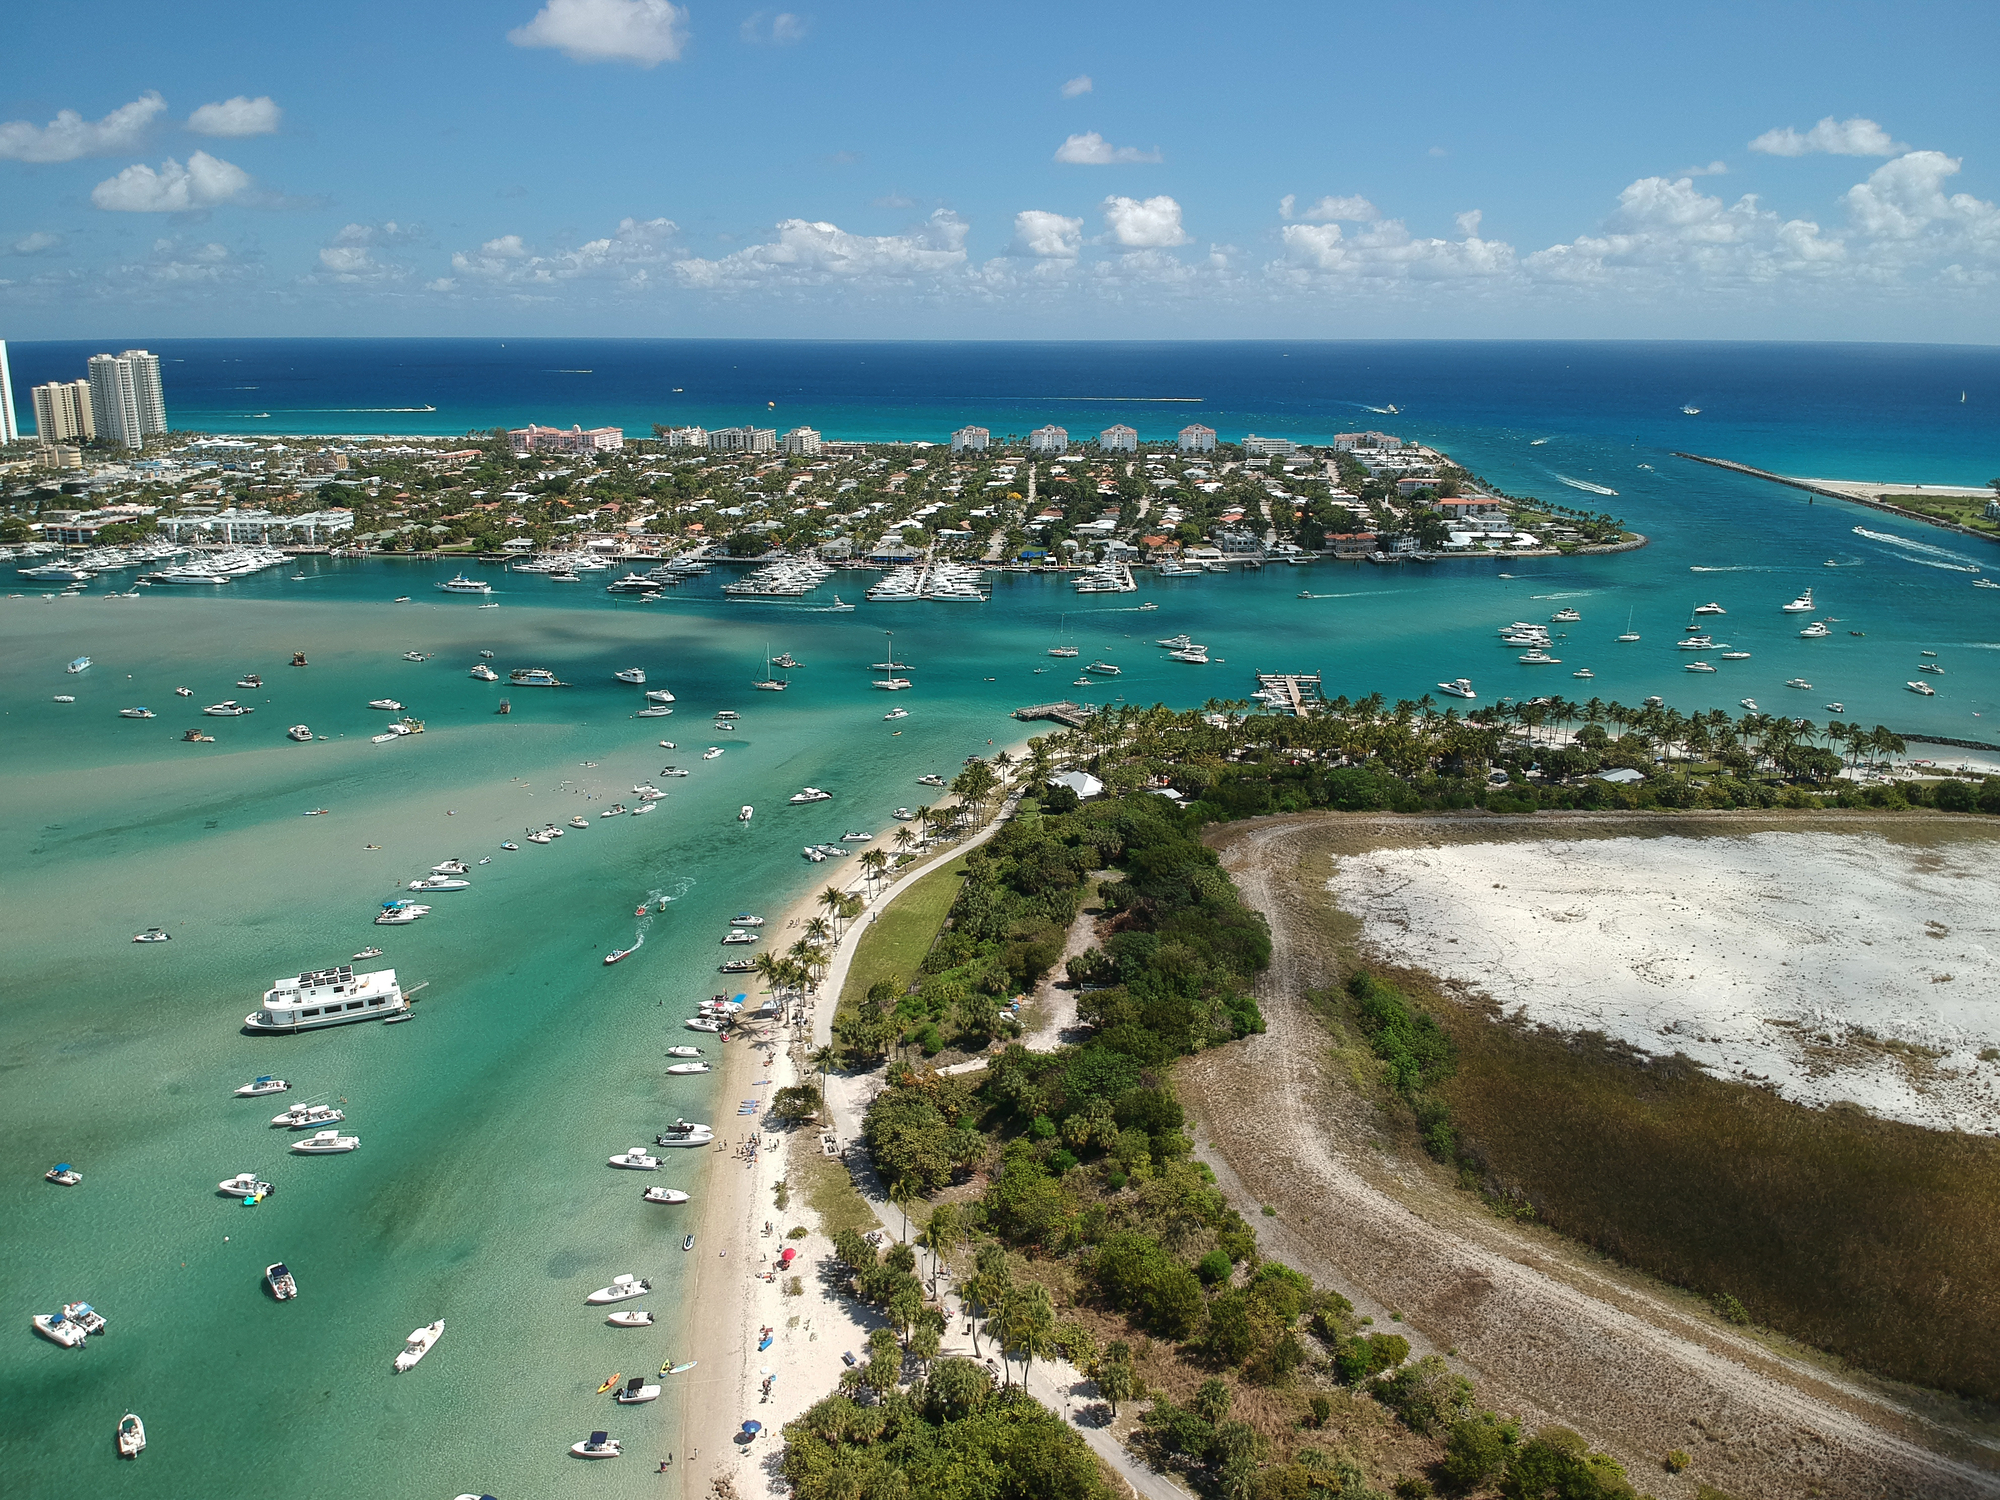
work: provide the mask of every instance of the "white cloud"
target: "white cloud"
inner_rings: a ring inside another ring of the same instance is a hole
[[[236,96],[224,101],[202,105],[193,112],[187,123],[188,129],[197,134],[213,137],[239,138],[274,133],[280,128],[283,112],[268,95],[255,98]]]
[[[1816,153],[1856,156],[1893,156],[1909,149],[1897,143],[1874,121],[1861,117],[1838,121],[1829,115],[1803,135],[1789,127],[1775,128],[1747,143],[1750,150],[1783,157],[1795,157]]]
[[[1041,210],[1024,210],[1015,215],[1015,233],[1011,254],[1057,259],[1074,259],[1081,253],[1083,220]]]
[[[744,41],[753,44],[790,45],[803,41],[807,33],[808,23],[795,13],[781,12],[767,20],[767,13],[759,10],[741,22],[740,35]]]
[[[1061,98],[1072,99],[1093,91],[1093,81],[1089,75],[1082,74],[1068,80],[1060,87]]]
[[[40,128],[26,121],[0,122],[0,158],[37,163],[65,162],[89,156],[112,154],[132,149],[140,143],[150,122],[167,107],[162,95],[151,91],[111,112],[97,122],[87,122],[75,110],[62,109],[51,123]]]
[[[736,289],[755,285],[806,286],[877,281],[902,283],[955,271],[966,263],[967,224],[949,209],[939,209],[920,228],[898,236],[859,236],[830,223],[791,219],[777,225],[778,238],[712,260],[696,258],[678,261],[673,268],[686,286],[707,289]]]
[[[507,39],[517,47],[553,47],[578,62],[631,61],[647,68],[679,58],[687,42],[687,10],[664,0],[549,0],[528,24],[507,33]]]
[[[63,240],[62,235],[36,230],[16,240],[8,247],[11,254],[26,256],[41,254],[61,247]]]
[[[1620,193],[1619,206],[1606,222],[1606,232],[1548,248],[1523,258],[1523,268],[1531,278],[1553,282],[1618,284],[1636,289],[1688,281],[1709,290],[1768,283],[1788,275],[1825,275],[1841,265],[1849,254],[1841,239],[1824,236],[1818,224],[1806,219],[1784,220],[1747,194],[1732,204],[1697,190],[1690,178],[1649,177],[1635,181]]]
[[[421,237],[423,230],[421,225],[403,224],[391,219],[377,224],[349,223],[336,234],[332,243],[337,246],[363,246],[401,243]]]
[[[1160,195],[1143,200],[1117,196],[1107,197],[1101,205],[1109,238],[1119,246],[1132,249],[1152,249],[1178,246],[1191,242],[1182,225],[1182,207],[1171,196]]]
[[[1296,212],[1297,196],[1288,194],[1280,201],[1280,217],[1287,221],[1296,219],[1308,222],[1328,222],[1335,221],[1372,222],[1381,218],[1380,210],[1363,196],[1325,196],[1302,212]]]
[[[892,209],[908,209],[915,206],[915,201],[898,192],[891,192],[871,200],[871,206]]]
[[[414,272],[408,264],[380,258],[376,252],[387,247],[405,244],[422,236],[421,226],[404,224],[391,220],[376,224],[348,223],[334,236],[332,242],[318,251],[317,259],[326,278],[314,275],[303,278],[309,282],[326,279],[345,284],[377,284],[407,279]]]
[[[1685,168],[1673,175],[1677,177],[1697,177],[1726,175],[1728,171],[1727,164],[1720,160],[1714,160],[1705,166],[1693,166]]]
[[[1463,235],[1470,239],[1476,239],[1483,219],[1483,211],[1474,209],[1457,214],[1454,221]]]
[[[1058,162],[1080,165],[1103,165],[1159,162],[1163,159],[1157,147],[1150,152],[1134,147],[1114,147],[1095,131],[1070,135],[1056,151],[1054,158]]]
[[[238,166],[196,150],[184,165],[168,157],[157,171],[143,164],[130,165],[116,176],[99,183],[92,193],[92,201],[102,210],[133,212],[178,212],[208,208],[240,198],[250,189],[252,178]]]
[[[1287,269],[1321,274],[1347,280],[1380,282],[1447,281],[1502,277],[1512,274],[1517,263],[1514,248],[1505,242],[1480,239],[1477,232],[1480,215],[1475,211],[1458,216],[1464,239],[1457,241],[1411,236],[1402,220],[1384,220],[1348,235],[1337,223],[1286,225],[1280,233],[1288,254],[1287,264],[1269,268],[1281,277]]]
[[[431,285],[438,290],[453,290],[464,280],[491,287],[506,287],[526,292],[551,291],[564,283],[588,280],[608,280],[636,289],[650,283],[652,269],[675,259],[677,226],[669,219],[638,220],[627,216],[613,234],[570,249],[541,254],[531,251],[519,234],[508,234],[486,241],[477,252],[457,252],[453,256],[451,286]]]
[[[1942,185],[1961,170],[1961,161],[1934,151],[1913,151],[1881,166],[1865,182],[1850,189],[1843,199],[1856,226],[1866,235],[1893,241],[1912,241],[1926,235],[1965,240],[1982,249],[2000,251],[2000,210],[1993,204],[1963,193],[1946,196]]]

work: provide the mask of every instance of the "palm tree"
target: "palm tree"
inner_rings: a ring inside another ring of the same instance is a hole
[[[846,894],[835,886],[827,886],[817,899],[817,904],[827,909],[835,921],[837,931],[837,922],[845,913]]]
[[[925,834],[933,809],[930,805],[920,805],[914,809],[914,819],[918,827],[920,840]]]
[[[870,848],[863,853],[860,859],[860,863],[871,879],[880,880],[884,875],[889,857],[885,850],[878,848]]]
[[[803,930],[806,936],[816,945],[823,945],[833,938],[832,928],[826,918],[816,916],[809,919],[804,926]]]
[[[819,1047],[809,1054],[807,1058],[808,1065],[818,1072],[821,1079],[821,1092],[824,1097],[826,1078],[831,1068],[838,1060],[838,1051],[833,1045],[827,1044]]]
[[[906,853],[915,841],[915,837],[906,823],[897,829],[893,840],[899,852]]]
[[[758,953],[753,960],[753,968],[760,978],[774,991],[782,990],[785,976],[783,960],[770,950],[765,950]]]

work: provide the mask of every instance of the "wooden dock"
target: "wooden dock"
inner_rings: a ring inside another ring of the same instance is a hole
[[[1299,718],[1308,718],[1327,701],[1323,698],[1321,674],[1261,673],[1257,675],[1259,693],[1275,712],[1288,712]]]
[[[1059,702],[1023,707],[1014,711],[1012,717],[1024,721],[1050,720],[1071,728],[1081,728],[1097,711],[1095,706],[1063,700]]]

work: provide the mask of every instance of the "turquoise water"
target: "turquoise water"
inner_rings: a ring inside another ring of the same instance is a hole
[[[688,1271],[678,1211],[640,1205],[645,1177],[608,1171],[603,1160],[683,1113],[734,1139],[734,1110],[707,1079],[665,1079],[662,1053],[690,1003],[725,987],[714,969],[725,918],[746,907],[771,915],[830,875],[797,852],[928,798],[914,778],[1022,737],[1011,708],[1065,696],[1185,705],[1249,692],[1254,670],[1324,670],[1329,692],[1413,697],[1463,673],[1491,700],[1538,691],[1733,709],[1743,695],[1819,719],[1835,697],[1853,720],[1978,739],[1999,707],[2000,597],[1943,566],[1980,545],[1715,474],[1666,488],[1635,521],[1655,544],[1617,557],[1456,564],[1397,569],[1332,564],[1147,583],[1136,596],[1079,598],[1059,579],[998,576],[991,603],[815,609],[835,591],[857,600],[870,574],[841,574],[804,602],[725,602],[720,571],[651,606],[619,603],[590,586],[494,574],[499,610],[433,593],[450,564],[310,561],[200,595],[157,590],[140,599],[0,599],[2,973],[0,1257],[16,1323],[0,1344],[0,1466],[14,1495],[308,1496],[335,1472],[345,1493],[549,1495],[581,1483],[565,1445],[599,1426],[626,1437],[632,1461],[590,1469],[593,1492],[659,1494],[650,1454],[683,1448],[675,1401],[627,1412],[592,1394],[605,1375],[699,1356],[670,1315],[651,1333],[609,1330],[581,1298],[623,1270],[652,1276],[664,1315]],[[238,1029],[272,977],[343,959],[373,941],[407,983],[429,981],[413,1024],[256,1039]],[[341,1100],[363,1148],[342,1158],[296,1159],[265,1122],[284,1102]],[[373,928],[375,904],[446,856],[493,859],[414,927]],[[1673,644],[1692,604],[1725,605],[1716,633],[1755,654],[1709,678],[1686,675]],[[1567,605],[1584,615],[1556,645],[1562,668],[1520,667],[1493,628]],[[112,1320],[107,1336],[67,1352],[32,1335],[26,1318],[81,1297]],[[646,819],[593,816],[672,760],[693,770]],[[542,691],[468,679],[482,647],[498,669],[548,665],[577,687]],[[1829,640],[1803,642],[1779,606],[1808,584],[1840,623]],[[919,687],[891,698],[866,686],[888,626]],[[674,717],[635,721],[640,692],[610,679],[629,664],[678,695]],[[632,959],[606,970],[600,954],[632,940],[640,897],[679,892]],[[445,1340],[407,1377],[387,1369],[408,1330],[443,1316]],[[138,1466],[112,1457],[112,1424],[128,1407],[146,1416],[153,1443]],[[500,852],[501,840],[582,810],[593,825],[550,846]],[[280,1186],[254,1210],[216,1196],[215,1182],[249,1169]],[[383,694],[426,721],[425,735],[377,746]],[[258,1289],[262,1266],[282,1257],[301,1278],[300,1300],[276,1306]],[[805,662],[784,695],[751,692],[768,649]],[[1216,665],[1173,664],[1151,641],[1185,630],[1210,646]],[[235,1101],[231,1089],[265,1071],[295,1082],[280,1101]],[[1936,700],[1905,693],[1922,648],[1940,652]],[[1072,688],[1076,666],[1099,655],[1125,668],[1113,682]],[[258,708],[241,720],[199,718],[198,706],[233,695]],[[806,782],[836,791],[835,802],[794,809],[784,799]],[[699,1193],[711,1155],[659,1175]],[[72,1191],[39,1179],[60,1158],[86,1174]],[[735,735],[713,733],[708,713],[729,706],[745,716]],[[1063,629],[1083,653],[1068,664],[1043,654]],[[157,923],[175,940],[135,947],[129,935]],[[282,733],[296,721],[332,738],[294,745]],[[191,723],[216,735],[213,746],[178,742]],[[1856,523],[1906,544],[1855,537]]]

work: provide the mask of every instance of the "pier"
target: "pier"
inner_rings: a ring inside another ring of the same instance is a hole
[[[1087,720],[1097,713],[1097,707],[1064,700],[1059,702],[1023,707],[1014,711],[1012,717],[1024,721],[1049,720],[1073,729],[1082,728]]]
[[[1805,491],[1811,494],[1862,506],[1926,525],[1991,542],[2000,541],[2000,537],[1855,492],[1859,486],[1847,486],[1782,475],[1730,460],[1673,450],[1670,456],[1731,471]],[[1902,492],[1913,493],[1925,487],[1914,484],[1902,487]],[[1975,494],[1980,492],[1967,488],[1961,492]],[[1890,486],[1873,486],[1879,489],[1895,488]]]
[[[1298,718],[1309,718],[1315,710],[1324,705],[1321,674],[1267,673],[1256,673],[1258,685],[1257,695],[1276,712],[1289,712]]]

